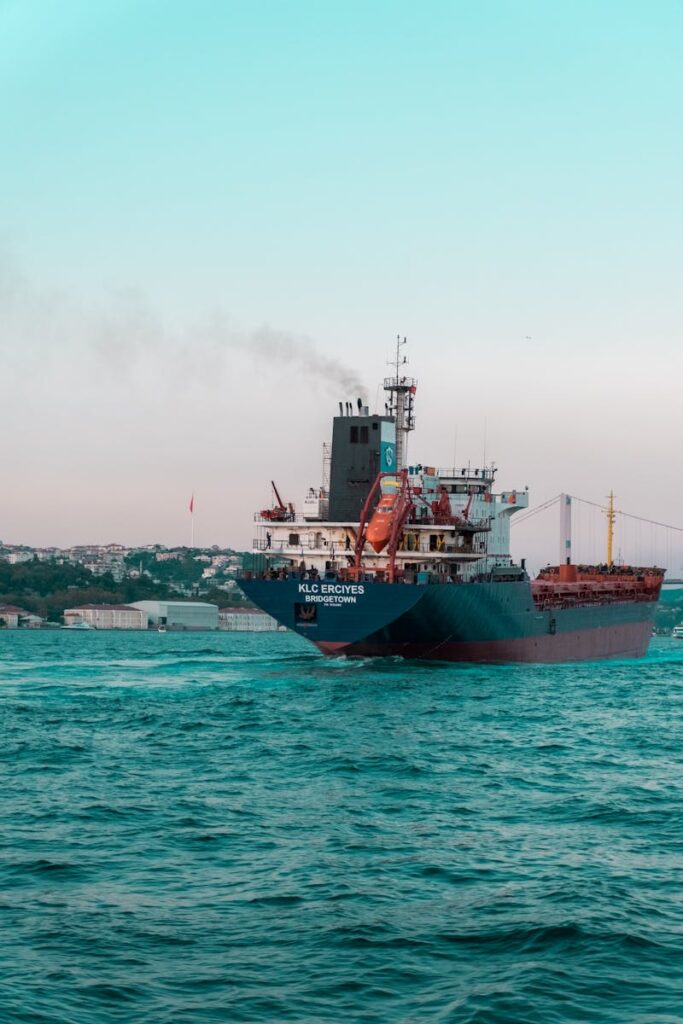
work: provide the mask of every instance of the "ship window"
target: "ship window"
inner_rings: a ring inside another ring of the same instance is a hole
[[[360,427],[360,442],[363,444],[368,444],[369,440],[369,432],[368,427],[369,426],[365,425]]]
[[[358,443],[358,426],[350,426],[350,443]]]
[[[298,533],[289,533],[289,546],[298,546],[300,537]]]
[[[377,430],[378,428],[378,423],[375,421],[373,421],[372,424],[372,428],[373,430]]]

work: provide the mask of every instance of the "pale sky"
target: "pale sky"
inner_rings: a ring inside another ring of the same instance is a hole
[[[397,331],[410,339],[411,372],[420,380],[412,454],[418,461],[450,465],[457,430],[457,462],[495,459],[502,487],[529,485],[533,504],[564,490],[600,502],[612,487],[620,508],[683,525],[683,477],[676,462],[681,434],[683,174],[683,5],[679,2],[457,2],[175,2],[171,0],[0,0],[0,400],[3,412],[1,540],[35,544],[189,542],[189,496],[195,492],[197,542],[249,546],[254,512],[268,502],[271,477],[294,502],[320,477],[320,449],[339,399],[352,399],[362,382],[372,405]],[[520,526],[518,553],[543,562],[556,559],[556,525]]]

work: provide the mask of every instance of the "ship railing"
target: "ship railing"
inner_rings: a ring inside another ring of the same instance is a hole
[[[273,519],[263,515],[260,511],[253,514],[253,521],[265,525],[280,525],[286,523],[304,522],[305,521],[302,516],[297,515],[297,513],[286,512],[279,518]]]
[[[279,540],[272,538],[269,542],[266,537],[253,538],[252,545],[252,550],[267,551],[279,554],[283,554],[292,552],[296,553],[302,550],[301,544],[293,546],[288,544],[285,540]]]
[[[478,519],[465,519],[456,515],[448,517],[446,521],[441,521],[431,513],[424,516],[420,515],[421,509],[407,520],[406,528],[417,527],[428,528],[436,531],[446,530],[463,533],[469,533],[490,532],[492,528],[490,517]]]
[[[343,568],[322,572],[313,567],[309,568],[295,568],[291,566],[280,566],[257,572],[245,572],[245,578],[256,578],[268,580],[326,581],[389,583],[388,575],[385,570],[362,570],[357,574],[349,568]],[[395,583],[410,585],[433,584],[457,586],[480,583],[494,583],[517,582],[527,578],[523,570],[511,567],[509,574],[480,573],[468,578],[427,571],[406,571],[396,572]],[[559,607],[556,603],[551,607]],[[540,603],[536,602],[537,609]]]
[[[539,600],[534,598],[535,607],[539,611],[547,611],[591,606],[600,607],[617,604],[653,603],[657,601],[657,597],[646,592],[626,593],[617,593],[613,592],[609,594],[591,595],[580,598],[568,599],[566,596]]]
[[[321,572],[315,569],[305,569],[274,568],[269,570],[258,572],[246,572],[243,577],[248,579],[314,581],[327,582],[331,581],[389,583],[388,574],[381,570],[374,572],[362,571],[357,575],[349,570],[341,570],[335,573],[329,572]],[[396,573],[394,583],[408,585],[429,583],[434,584],[463,585],[470,581],[437,573],[419,572],[417,573]]]
[[[496,470],[488,467],[483,468],[473,467],[461,467],[448,467],[444,468],[440,467],[437,470],[437,474],[440,478],[465,480],[495,480]]]
[[[432,512],[425,507],[423,516],[421,507],[417,514],[412,514],[407,521],[407,526],[437,529],[445,529],[466,532],[489,532],[492,528],[492,517],[484,517],[477,519],[465,519],[456,513],[445,522],[441,522]],[[313,530],[318,526],[323,528],[330,523],[330,519],[310,519],[298,514],[292,515],[288,514],[285,518],[273,520],[264,517],[259,513],[254,513],[253,521],[266,529],[284,526],[291,527],[298,527],[302,530]],[[342,525],[358,525],[350,522]]]
[[[298,557],[306,553],[314,553],[332,558],[336,555],[349,554],[352,549],[346,548],[343,542],[338,544],[332,543],[319,543],[315,538],[300,538],[296,544],[291,544],[285,540],[279,540],[271,537],[270,541],[266,538],[260,537],[252,539],[252,550],[286,555],[290,557]]]
[[[298,558],[307,553],[314,553],[331,557],[348,555],[351,549],[345,547],[343,543],[318,543],[316,538],[302,537],[295,545],[284,539],[280,540],[271,536],[270,540],[266,537],[257,537],[252,539],[252,550]],[[467,543],[461,546],[446,542],[440,546],[432,548],[426,544],[415,546],[408,540],[404,540],[396,552],[400,558],[422,556],[426,559],[433,558],[437,559],[441,556],[481,556],[482,552],[475,549],[473,543]]]
[[[655,566],[648,567],[625,565],[616,565],[608,566],[607,564],[589,565],[579,563],[575,566],[578,576],[578,582],[597,582],[608,583],[615,577],[619,579],[628,578],[663,578],[665,570]],[[559,566],[546,566],[540,570],[536,578],[540,582],[555,582],[559,575]]]
[[[405,390],[409,390],[417,385],[417,381],[415,378],[406,376],[399,376],[398,379],[395,375],[393,376],[384,378],[383,387],[386,390],[398,387]]]

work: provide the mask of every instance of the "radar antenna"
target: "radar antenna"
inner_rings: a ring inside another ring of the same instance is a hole
[[[404,374],[403,369],[408,364],[408,356],[401,351],[407,343],[407,338],[397,335],[395,357],[388,362],[394,372],[393,376],[385,378],[383,386],[389,397],[387,408],[388,414],[394,417],[396,429],[396,469],[399,473],[406,465],[408,434],[415,428],[414,399],[417,387],[417,380]]]

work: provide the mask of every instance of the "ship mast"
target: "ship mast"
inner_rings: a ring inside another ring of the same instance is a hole
[[[613,552],[614,530],[614,526],[616,514],[614,508],[614,498],[613,491],[610,491],[609,498],[609,503],[606,515],[607,515],[608,532],[607,533],[607,565],[611,568],[613,564]]]
[[[394,376],[385,378],[383,386],[389,396],[388,409],[390,415],[394,417],[396,432],[396,469],[398,473],[406,467],[408,435],[415,428],[414,407],[414,396],[416,392],[417,381],[413,378],[403,375],[402,369],[408,362],[407,356],[401,353],[401,349],[407,344],[407,339],[397,335],[395,357],[390,364],[394,371]]]

